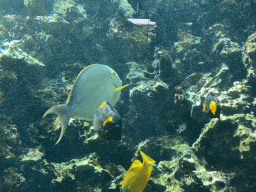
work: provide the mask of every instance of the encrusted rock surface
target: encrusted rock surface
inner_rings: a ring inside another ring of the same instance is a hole
[[[140,150],[155,160],[152,175],[144,191],[148,192],[181,191],[255,191],[256,187],[255,151],[256,135],[256,120],[255,116],[256,106],[256,89],[255,72],[256,64],[255,1],[235,1],[231,0],[215,1],[151,1],[104,0],[92,2],[85,0],[81,1],[73,0],[44,1],[40,0],[8,1],[0,1],[0,148],[0,164],[2,168],[0,183],[0,191],[86,191],[119,191],[123,179],[133,160],[138,159],[142,160],[139,154]],[[93,123],[80,120],[70,121],[65,137],[58,145],[54,145],[59,136],[60,126],[58,118],[53,116],[42,117],[48,107],[65,102],[69,91],[77,75],[84,67],[96,63],[106,64],[116,70],[124,84],[131,84],[122,91],[122,97],[115,107],[123,118],[122,140],[118,142],[105,140],[93,131]],[[217,96],[222,110],[220,119],[209,119],[202,110],[202,102],[209,91]],[[133,18],[150,18],[157,25],[134,25],[126,19]],[[18,2],[20,9],[14,6]]]

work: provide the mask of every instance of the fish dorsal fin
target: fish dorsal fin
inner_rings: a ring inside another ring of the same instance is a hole
[[[119,87],[114,90],[114,93],[116,93],[116,92],[121,90],[129,85],[130,84],[126,84],[126,85]]]
[[[209,108],[213,115],[215,115],[215,114],[217,110],[217,105],[215,101],[211,101],[209,105]]]
[[[152,164],[156,163],[155,160],[154,160],[141,151],[140,152],[140,153],[143,159],[143,164]]]
[[[143,166],[143,165],[139,160],[135,160],[130,167],[129,170],[137,168]]]
[[[72,87],[68,96],[68,98],[66,102],[67,105],[70,101],[71,97],[74,87],[74,86],[76,83],[76,82],[82,73],[92,66],[94,65],[98,65],[97,64],[94,64],[90,65],[86,67],[80,72],[75,80],[75,81],[72,86]]]

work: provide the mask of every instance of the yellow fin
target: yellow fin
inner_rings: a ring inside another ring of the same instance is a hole
[[[117,75],[115,71],[110,72],[112,73],[112,77],[115,77],[113,76]]]
[[[102,108],[106,103],[106,101],[103,101],[99,108]]]
[[[215,115],[215,114],[217,110],[217,106],[216,102],[212,101],[211,101],[209,105],[209,108],[213,115]]]
[[[134,169],[138,167],[140,167],[144,164],[140,163],[142,162],[138,160],[134,160],[134,161],[130,167],[128,171],[132,169]]]
[[[207,111],[206,106],[205,102],[204,104],[203,102],[203,107],[205,111]]]
[[[139,192],[143,191],[146,186],[148,182],[153,168],[152,167],[152,166],[146,164],[151,164],[156,162],[141,151],[140,152],[140,153],[143,159],[143,165],[139,160],[135,160],[127,172],[122,183],[122,192]]]
[[[139,171],[143,168],[143,164],[138,160],[135,160],[130,167],[125,176],[122,183],[122,188],[125,187],[126,187],[126,188],[134,182],[134,178],[136,178],[138,171]]]
[[[112,117],[107,118],[104,122],[103,125],[104,127],[105,125],[105,124],[112,121]]]
[[[119,91],[124,88],[128,86],[130,84],[126,84],[126,85],[119,87],[114,90],[114,94],[115,93],[118,91]]]
[[[140,153],[143,159],[143,164],[151,164],[156,163],[155,160],[154,160],[141,151],[140,152]]]

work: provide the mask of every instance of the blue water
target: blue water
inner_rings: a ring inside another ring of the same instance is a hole
[[[95,1],[81,0],[0,0],[0,9],[0,162],[1,168],[0,191],[104,191],[120,191],[121,184],[126,172],[135,159],[141,160],[140,150],[156,161],[149,181],[144,191],[150,192],[179,191],[255,191],[255,152],[255,82],[256,2],[252,0],[135,0],[121,1],[101,0]],[[71,120],[63,138],[59,144],[55,145],[60,133],[58,118],[54,115],[41,119],[47,109],[55,105],[65,103],[72,85],[80,71],[87,66],[95,63],[107,65],[116,71],[124,85],[131,84],[122,90],[120,101],[114,106],[122,118],[122,133],[120,141],[106,140],[94,131],[93,123],[77,119]],[[206,95],[211,92],[218,98],[221,111],[220,118],[213,118],[202,109]],[[145,23],[140,19],[150,20],[152,24]]]

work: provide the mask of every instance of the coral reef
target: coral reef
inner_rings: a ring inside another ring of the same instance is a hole
[[[255,116],[256,106],[256,87],[255,74],[256,64],[255,1],[242,1],[226,0],[216,1],[150,0],[146,1],[136,0],[102,0],[98,1],[80,0],[26,0],[22,1],[14,0],[9,1],[3,0],[0,4],[0,149],[0,162],[2,169],[0,183],[0,191],[87,191],[119,191],[126,171],[135,159],[141,160],[139,150],[156,160],[151,177],[144,191],[148,192],[187,191],[223,192],[232,191],[255,191],[256,181],[255,166],[256,120]],[[77,74],[86,66],[95,63],[101,63],[109,65],[118,73],[124,84],[131,84],[122,91],[122,97],[115,107],[123,119],[122,139],[118,142],[105,140],[94,131],[93,123],[77,119],[71,119],[65,138],[57,145],[53,145],[59,136],[59,119],[54,116],[41,117],[48,107],[65,102]],[[210,119],[202,110],[202,103],[210,91],[218,98],[221,108],[220,119],[214,118]],[[151,24],[138,24],[130,22],[130,18],[150,20]]]
[[[255,63],[256,57],[256,33],[254,33],[250,35],[247,40],[245,44],[245,52],[248,56],[249,62],[255,69],[256,65],[256,61]]]
[[[118,4],[119,10],[121,10],[121,12],[124,16],[125,17],[132,17],[134,13],[135,12],[133,8],[129,3],[127,0],[115,0],[112,2]]]

